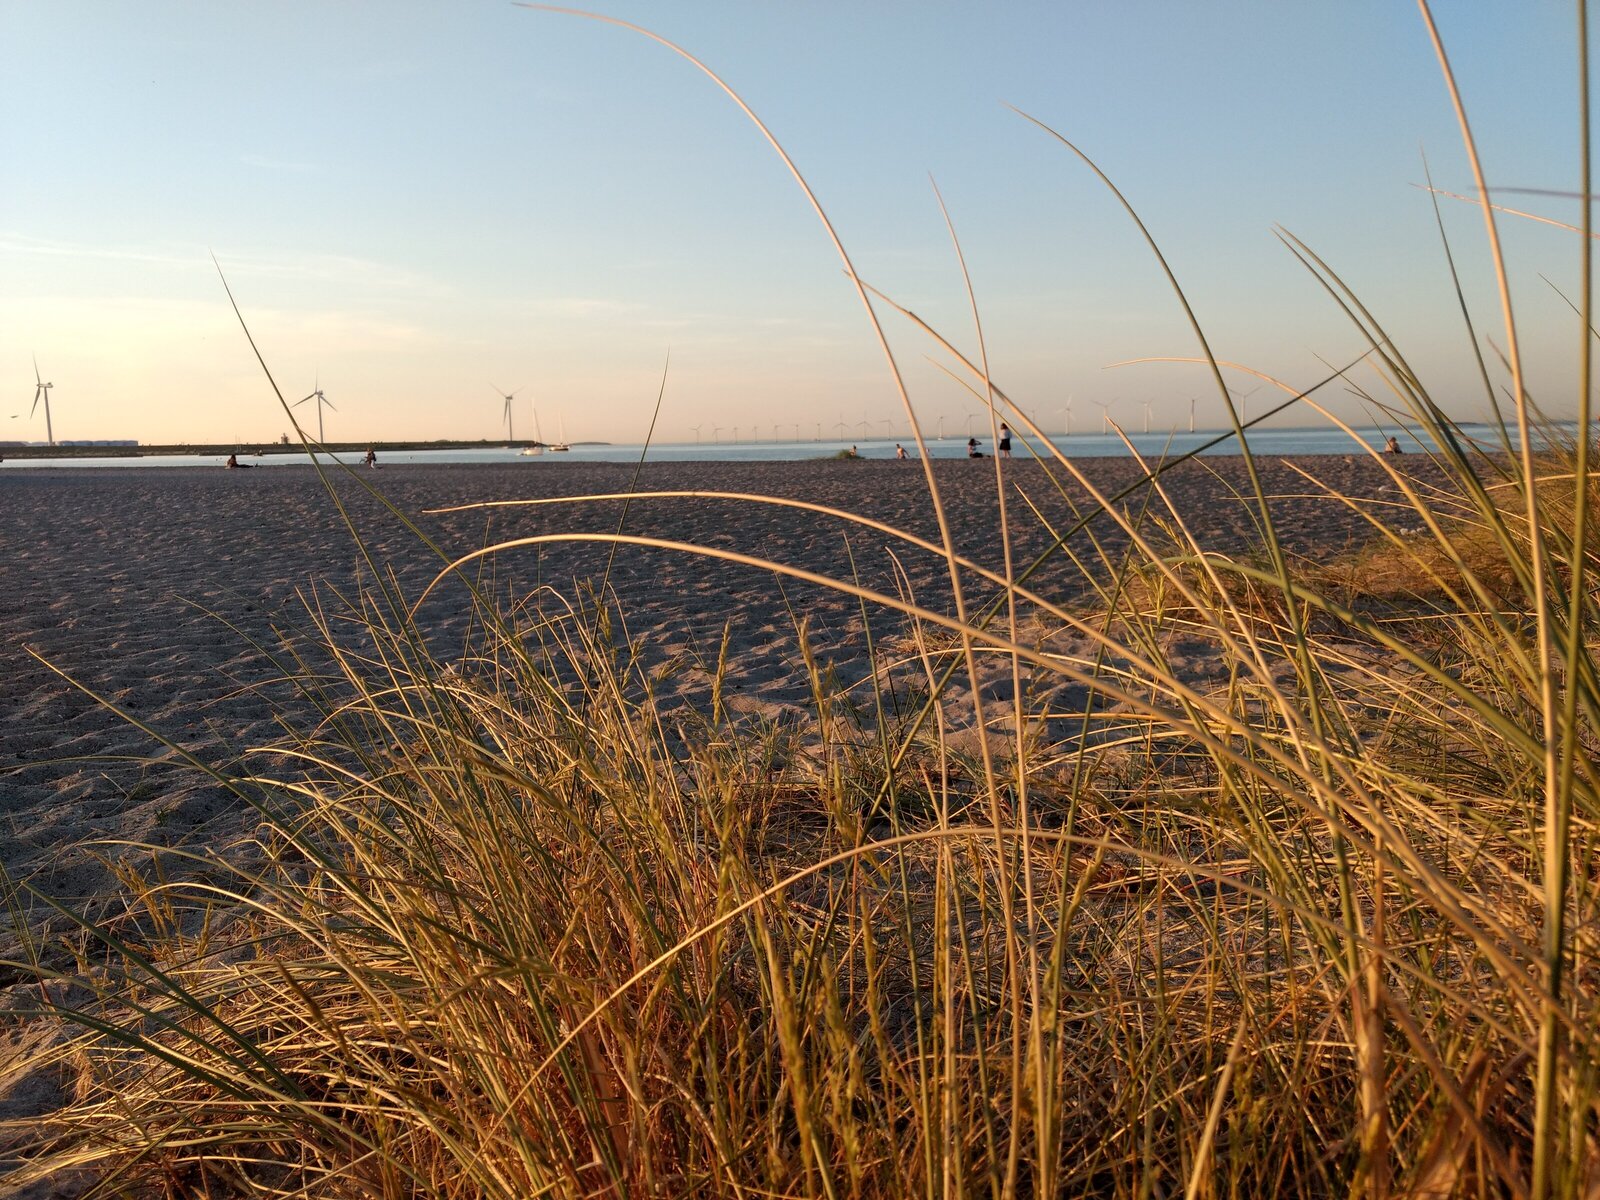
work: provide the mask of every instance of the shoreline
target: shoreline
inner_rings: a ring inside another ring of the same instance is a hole
[[[534,458],[541,467],[560,462],[692,463],[824,461],[840,457],[882,461],[896,458],[902,444],[913,461],[919,453],[914,439],[876,436],[859,439],[804,438],[755,441],[633,444],[583,440],[561,447],[535,439],[337,441],[315,448],[324,459],[363,457],[372,448],[382,465],[507,464]],[[304,444],[217,443],[134,446],[0,446],[0,464],[40,469],[50,466],[103,469],[217,465],[232,454],[255,466],[309,465],[312,456]],[[1378,452],[1394,434],[1407,454],[1428,453],[1432,443],[1425,431],[1403,426],[1375,426],[1347,431],[1319,426],[1251,426],[1246,437],[1256,458],[1336,458]],[[1051,435],[1054,448],[1073,460],[1142,457],[1151,463],[1196,455],[1212,458],[1239,457],[1238,437],[1232,429],[1189,432],[1137,433],[1087,432]],[[1498,453],[1502,443],[1497,427],[1467,423],[1458,427],[1455,436],[1487,453]],[[935,460],[966,459],[966,441],[959,434],[945,439],[925,435],[926,455]],[[1538,446],[1571,439],[1577,432],[1569,423],[1557,422],[1534,434]],[[1053,461],[1048,451],[1036,460],[1028,441],[1019,439],[1015,461]],[[993,453],[988,433],[978,440],[985,459]]]
[[[126,459],[134,466],[140,458],[174,456],[225,457],[231,454],[247,454],[252,457],[274,457],[305,454],[305,447],[300,443],[244,443],[196,444],[192,443],[120,445],[103,444],[39,445],[0,445],[0,456],[18,461],[67,460],[86,458]],[[362,454],[369,448],[392,453],[433,450],[483,450],[499,448],[525,449],[553,445],[536,440],[479,440],[426,439],[394,441],[332,442],[317,447],[321,454]],[[572,445],[593,446],[610,445],[603,442],[572,443]]]

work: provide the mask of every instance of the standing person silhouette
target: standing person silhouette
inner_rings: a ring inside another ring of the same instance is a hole
[[[997,448],[998,456],[1004,459],[1011,459],[1011,433],[1007,424],[1002,422],[1000,426],[1000,434]]]

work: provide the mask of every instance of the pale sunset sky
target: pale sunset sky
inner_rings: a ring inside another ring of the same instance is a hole
[[[757,128],[693,65],[630,30],[504,3],[0,0],[0,134],[7,184],[0,210],[0,440],[44,440],[32,362],[51,383],[56,438],[264,443],[290,428],[227,303],[214,253],[281,388],[292,400],[322,386],[330,440],[505,437],[498,389],[517,389],[516,435],[574,440],[640,441],[671,351],[658,440],[885,432],[904,437],[905,421],[881,351],[819,220]],[[1225,424],[1219,396],[1200,367],[1107,367],[1123,359],[1197,352],[1179,306],[1133,223],[1094,174],[1011,105],[1074,140],[1122,188],[1166,253],[1217,353],[1305,385],[1363,351],[1362,337],[1274,234],[1279,225],[1307,242],[1356,290],[1450,413],[1469,421],[1487,410],[1424,182],[1424,155],[1438,187],[1466,194],[1473,180],[1421,14],[1403,0],[1150,0],[967,3],[617,0],[596,11],[638,22],[696,54],[746,99],[803,170],[864,278],[976,356],[974,321],[933,184],[941,190],[971,272],[994,378],[1049,431],[1098,425],[1100,407],[1126,426],[1186,427],[1192,396],[1203,428]],[[1571,5],[1540,0],[1450,0],[1436,11],[1498,202],[1574,224],[1580,217],[1575,22]],[[1534,396],[1554,416],[1571,416],[1576,400],[1578,235],[1552,226],[1502,217]],[[890,309],[881,315],[927,428],[963,428],[978,403],[934,364],[940,349]],[[1446,198],[1442,213],[1487,357],[1504,344],[1479,210]],[[1339,414],[1364,424],[1362,401],[1330,390]]]

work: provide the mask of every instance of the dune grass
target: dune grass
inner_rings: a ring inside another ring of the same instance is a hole
[[[1062,488],[1012,495],[996,462],[1004,523],[1045,521],[1076,586],[1041,596],[1026,563],[967,563],[951,547],[857,520],[857,540],[945,556],[949,595],[875,594],[850,577],[819,581],[859,596],[879,636],[871,686],[840,696],[799,642],[814,701],[805,723],[761,722],[725,707],[717,662],[703,711],[662,707],[624,610],[605,589],[498,604],[478,569],[535,538],[441,565],[439,579],[476,617],[466,653],[440,661],[413,615],[420,601],[375,569],[369,589],[312,608],[310,648],[278,664],[321,716],[220,780],[260,815],[253,853],[206,860],[197,878],[128,872],[125,916],[83,926],[75,970],[41,975],[41,1007],[79,1032],[50,1050],[78,1074],[77,1103],[26,1131],[37,1141],[11,1181],[92,1168],[111,1194],[513,1197],[619,1195],[886,1196],[1588,1195],[1600,1182],[1596,1119],[1597,710],[1594,489],[1584,441],[1567,444],[1524,401],[1515,357],[1506,452],[1467,446],[1369,314],[1307,247],[1293,246],[1364,331],[1393,404],[1425,430],[1431,453],[1386,461],[1393,490],[1381,504],[1323,489],[1371,519],[1372,546],[1337,562],[1297,563],[1284,549],[1258,482],[1259,548],[1245,556],[1203,545],[1157,463],[1132,495],[1100,496],[989,378],[981,356],[951,363],[1089,504]],[[761,561],[732,550],[682,546],[708,560]],[[802,507],[793,520],[851,522],[850,515]]]

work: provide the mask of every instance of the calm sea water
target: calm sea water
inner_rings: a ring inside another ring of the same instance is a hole
[[[895,457],[895,441],[885,439],[861,441],[792,441],[706,444],[659,444],[649,447],[647,461],[792,461],[834,457],[853,446],[862,458],[889,459]],[[636,462],[645,450],[638,444],[577,445],[567,452],[530,456],[500,446],[381,453],[380,465],[425,464],[523,464],[533,471],[550,462]],[[1247,434],[1251,451],[1264,456],[1346,455],[1362,451],[1346,432],[1335,429],[1255,429]],[[11,459],[0,465],[0,470],[48,468],[209,467],[223,466],[225,455],[154,455],[91,457],[47,460]],[[1219,433],[1133,434],[1130,439],[1141,454],[1154,459],[1187,453],[1219,438]],[[1070,457],[1127,456],[1128,448],[1115,435],[1074,435],[1056,438],[1057,446]],[[1397,433],[1403,449],[1413,453],[1426,449],[1417,432],[1390,428],[1356,430],[1364,445],[1380,449],[1389,433]],[[306,466],[310,460],[303,452],[260,456],[240,454],[242,462],[265,467]],[[929,443],[929,452],[936,458],[963,458],[966,454],[965,439],[949,438]],[[1498,433],[1487,425],[1465,425],[1461,432],[1490,449],[1498,446]],[[1229,433],[1204,453],[1224,455],[1239,453],[1238,441]],[[1017,458],[1030,457],[1030,450],[1018,440],[1012,450]],[[344,454],[342,460],[359,467],[361,454]],[[980,444],[984,453],[992,452],[992,443],[985,439]],[[1557,429],[1571,433],[1572,425],[1559,425]],[[915,446],[905,442],[908,454],[915,454]]]

